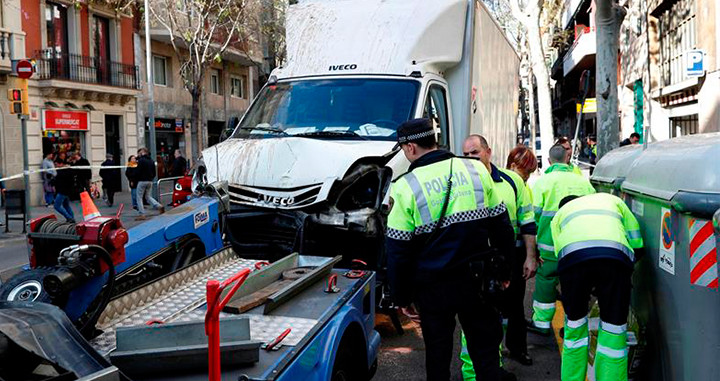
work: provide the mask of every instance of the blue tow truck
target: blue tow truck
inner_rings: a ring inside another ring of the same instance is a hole
[[[214,185],[208,193],[127,231],[124,240],[122,227],[105,217],[83,229],[45,221],[29,234],[33,249],[30,267],[2,285],[0,307],[0,380],[48,379],[121,380],[208,379],[208,366],[216,360],[222,370],[210,378],[243,380],[369,380],[375,373],[380,336],[374,329],[375,301],[375,273],[359,269],[343,270],[332,268],[341,259],[293,254],[271,264],[264,261],[246,259],[223,244],[223,220],[228,201],[222,185]],[[229,288],[220,296],[225,304],[220,312],[208,289],[220,282]],[[213,330],[211,310],[216,314],[218,338],[215,343],[206,336]],[[88,235],[102,238],[87,244]],[[122,251],[116,246],[126,240]]]

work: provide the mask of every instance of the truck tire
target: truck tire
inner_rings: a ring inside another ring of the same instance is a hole
[[[52,304],[53,299],[45,290],[43,284],[43,280],[45,276],[51,273],[52,269],[48,268],[37,268],[19,273],[0,286],[0,300],[5,301],[43,302]]]
[[[362,351],[358,347],[359,342],[353,332],[346,332],[342,339],[337,353],[335,359],[331,375],[331,381],[366,381],[370,379],[369,374],[373,370],[367,369],[365,360],[364,362],[365,355],[357,352]]]

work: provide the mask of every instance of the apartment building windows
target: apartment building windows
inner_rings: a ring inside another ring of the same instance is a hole
[[[164,86],[168,86],[167,75],[167,58],[160,56],[153,56],[153,72],[154,84]]]
[[[93,38],[98,80],[99,83],[105,83],[109,82],[111,57],[110,40],[110,23],[108,19],[100,16],[93,16]]]
[[[245,98],[245,79],[244,75],[239,77],[231,77],[231,96],[239,98]]]
[[[670,118],[670,138],[695,134],[699,132],[699,114],[692,114],[690,115]]]
[[[222,95],[221,76],[221,71],[217,69],[211,69],[210,74],[210,92],[213,94]]]
[[[669,6],[658,16],[659,26],[661,73],[661,87],[672,85],[683,81],[687,79],[684,73],[685,65],[685,60],[684,53],[697,47],[696,10],[696,0],[677,0]]]
[[[50,55],[60,55],[68,53],[68,25],[67,10],[65,6],[58,4],[48,2],[45,9],[46,31],[46,43]]]

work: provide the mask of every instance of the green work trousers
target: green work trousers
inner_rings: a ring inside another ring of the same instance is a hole
[[[535,290],[533,294],[533,315],[532,317],[533,323],[537,328],[551,330],[551,322],[555,313],[555,304],[557,297],[557,288],[559,281],[557,270],[557,260],[551,259],[543,258],[543,262],[539,267],[536,275],[535,286]]]

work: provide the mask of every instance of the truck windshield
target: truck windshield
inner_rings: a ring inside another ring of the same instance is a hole
[[[236,138],[272,138],[290,136],[300,136],[323,139],[394,140],[397,127],[412,116],[415,106],[420,82],[407,79],[330,79],[328,80],[303,80],[283,82],[265,87],[232,136]]]

